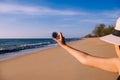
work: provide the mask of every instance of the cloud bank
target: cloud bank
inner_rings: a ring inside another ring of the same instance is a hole
[[[9,14],[19,14],[34,15],[78,15],[79,13],[74,11],[66,10],[58,10],[50,8],[45,7],[41,7],[29,6],[20,5],[16,4],[12,4],[0,3],[0,13]]]
[[[86,33],[91,31],[96,24],[103,23],[108,24],[106,25],[114,24],[117,18],[120,17],[120,11],[119,9],[109,10],[91,11],[84,10],[80,10],[60,9],[55,9],[50,7],[36,6],[31,6],[18,4],[4,3],[0,3],[0,29],[1,27],[0,34],[1,34],[0,37],[7,37],[14,36],[18,37],[23,35],[28,36],[33,34],[33,32],[37,32],[31,37],[35,37],[38,33],[38,37],[40,33],[41,34],[48,36],[50,34],[45,34],[45,32],[49,32],[49,33],[53,31],[61,31],[69,33],[73,33],[73,31],[79,35],[75,35],[78,36],[83,33],[86,34]],[[29,28],[29,32],[28,30]],[[22,33],[24,34],[21,34]]]

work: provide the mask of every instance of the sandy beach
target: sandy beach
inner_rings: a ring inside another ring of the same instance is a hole
[[[0,62],[0,80],[117,80],[115,79],[119,76],[118,75],[114,73],[108,72],[102,70],[96,69],[82,65],[72,56],[67,52],[65,50],[58,46],[59,47],[52,48],[45,50],[22,56],[4,61]],[[70,43],[68,44],[71,45],[73,47],[86,52],[90,54],[95,56],[106,57],[116,57],[114,46],[105,42],[102,41],[97,38],[87,38],[89,39],[85,39],[78,41]]]

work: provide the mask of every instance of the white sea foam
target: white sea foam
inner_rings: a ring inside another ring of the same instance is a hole
[[[36,52],[43,50],[50,49],[48,48],[53,48],[57,46],[57,44],[49,44],[51,45],[47,45],[46,47],[31,49],[23,50],[16,52],[14,52],[3,54],[0,55],[0,61],[2,61],[14,58],[20,56],[33,53]]]

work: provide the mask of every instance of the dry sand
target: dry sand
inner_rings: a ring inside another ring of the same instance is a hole
[[[0,62],[0,80],[116,80],[116,79],[118,75],[114,73],[108,72],[102,70],[96,69],[82,65],[72,56],[63,49],[60,47],[55,47],[57,48],[52,48],[38,52],[22,56],[12,59]],[[114,46],[112,45],[99,40],[98,38],[93,38],[89,39],[86,39],[70,43],[71,46],[78,49],[89,53],[90,54],[97,56],[106,57],[114,57],[116,56],[114,48]]]

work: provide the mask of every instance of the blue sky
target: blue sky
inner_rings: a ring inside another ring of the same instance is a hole
[[[54,31],[59,31],[64,33],[65,37],[80,37],[85,35],[89,33],[93,30],[95,26],[101,23],[103,23],[107,25],[115,25],[115,22],[118,17],[120,17],[120,1],[118,0],[92,0],[94,1],[86,0],[0,0],[0,38],[44,38],[51,37],[51,33]]]

